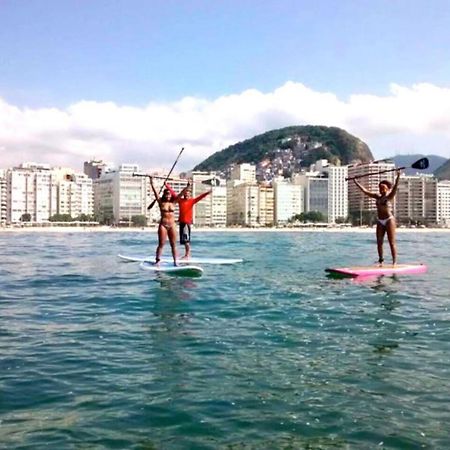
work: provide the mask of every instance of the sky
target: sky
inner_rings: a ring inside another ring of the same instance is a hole
[[[367,143],[376,159],[402,154],[421,153],[450,157],[450,5],[447,0],[263,0],[91,0],[0,0],[0,169],[29,161],[82,169],[83,161],[95,158],[116,164],[137,162],[143,168],[170,168],[181,148],[186,147],[176,169],[188,170],[216,151],[269,130],[294,125],[323,125],[340,127]]]

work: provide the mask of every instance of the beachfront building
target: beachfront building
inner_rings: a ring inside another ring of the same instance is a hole
[[[293,216],[300,214],[304,211],[303,190],[303,186],[293,183],[289,180],[281,178],[276,178],[273,182],[274,208],[274,221],[275,225],[286,225]]]
[[[269,227],[274,225],[274,188],[269,185],[260,185],[258,193],[258,218],[257,220],[260,226],[265,226]]]
[[[20,166],[6,170],[6,187],[7,191],[6,204],[6,222],[11,223],[29,222],[38,223],[48,222],[51,217],[57,214],[66,214],[75,219],[83,214],[89,216],[93,214],[93,190],[92,181],[85,175],[66,168],[54,168],[46,164],[24,163]]]
[[[145,216],[149,221],[152,218],[151,213],[147,211],[147,206],[153,197],[150,197],[150,185],[148,177],[136,177],[132,175],[135,173],[140,173],[140,167],[136,164],[121,164],[118,169],[104,173],[98,179],[94,180],[94,206],[95,214],[101,222],[109,223],[117,225],[126,225],[131,226],[133,216]],[[155,214],[155,220],[159,215],[159,211],[156,205],[152,210]]]
[[[450,181],[447,180],[437,182],[437,216],[436,220],[439,225],[446,227],[450,227]]]
[[[379,183],[383,180],[387,180],[393,183],[395,179],[395,171],[391,171],[395,168],[395,163],[388,161],[375,162],[364,164],[356,164],[348,166],[348,177],[361,176],[357,181],[371,192],[379,192]],[[348,204],[349,214],[353,222],[360,225],[364,223],[374,223],[376,215],[376,207],[375,200],[362,193],[353,181],[348,181]],[[389,172],[379,173],[386,170],[392,170]],[[394,203],[394,211],[395,209],[395,201]]]
[[[238,180],[244,182],[252,183],[256,182],[256,166],[252,164],[247,163],[243,163],[233,167],[231,171],[230,178],[232,180]]]
[[[4,226],[6,224],[7,218],[7,189],[6,170],[2,169],[0,169],[0,226]]]
[[[226,183],[227,211],[227,226],[247,226],[254,227],[259,226],[258,219],[258,206],[259,188],[256,182],[256,169],[254,165],[245,163],[235,166],[231,172],[231,178]]]
[[[52,179],[57,187],[57,214],[66,214],[75,219],[82,215],[93,216],[94,210],[93,181],[86,174],[76,173],[71,169],[67,168],[54,168],[52,171]]]
[[[24,163],[19,166],[6,171],[7,194],[7,223],[33,222],[38,223],[47,222],[51,216],[58,212],[57,205],[57,186],[53,178],[51,167],[45,164],[28,163]]]
[[[333,224],[340,220],[345,221],[348,215],[348,191],[346,178],[348,174],[347,166],[340,166],[330,165],[326,159],[320,160],[310,166],[309,171],[296,174],[292,177],[294,184],[302,185],[304,194],[304,208],[305,212],[319,211],[328,223]]]
[[[424,175],[402,176],[400,179],[398,191],[396,197],[396,210],[395,214],[398,224],[408,224],[431,225],[437,223],[437,206],[438,202],[437,198],[437,179],[432,175],[426,174]]]
[[[212,191],[209,195],[204,198],[194,206],[194,222],[197,226],[216,227],[226,227],[227,203],[227,190],[225,180],[219,177],[215,171],[207,172],[194,171],[191,175],[193,183],[193,189],[192,194],[194,198],[205,192]]]
[[[327,215],[329,224],[334,224],[340,221],[342,222],[347,220],[348,214],[348,181],[345,180],[348,175],[348,166],[343,166],[327,165],[323,168],[323,172],[328,175]]]
[[[106,163],[101,160],[91,160],[84,162],[84,174],[93,180],[100,178],[102,174],[115,169],[111,163]]]

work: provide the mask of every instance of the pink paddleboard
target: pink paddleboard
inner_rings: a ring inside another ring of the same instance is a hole
[[[341,268],[327,268],[326,271],[332,274],[350,277],[369,277],[386,275],[407,274],[416,274],[425,273],[427,270],[427,266],[423,264],[399,264],[395,265],[389,264],[385,264],[382,266],[365,266]]]

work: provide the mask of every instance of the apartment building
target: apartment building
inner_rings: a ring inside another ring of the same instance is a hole
[[[2,169],[0,169],[0,226],[4,226],[6,224],[7,218],[7,187],[6,170]]]
[[[7,186],[7,223],[19,223],[23,221],[40,223],[48,221],[50,217],[58,212],[57,191],[57,186],[50,165],[31,163],[24,163],[17,167],[12,169],[8,169],[6,174]]]
[[[94,180],[94,209],[100,220],[117,224],[131,224],[132,216],[145,215],[149,221],[152,218],[151,213],[147,211],[147,206],[153,197],[150,197],[150,185],[148,177],[136,177],[132,174],[141,172],[138,164],[121,164],[118,169],[104,173],[98,179]],[[158,208],[153,208],[154,214],[159,214]]]
[[[300,214],[304,211],[304,201],[303,186],[293,183],[289,180],[279,178],[274,180],[273,184],[274,206],[274,221],[275,225],[282,225],[287,224],[290,219],[295,215]]]
[[[274,188],[269,185],[260,185],[258,195],[258,218],[259,216],[258,222],[260,226],[274,226]]]
[[[193,196],[196,197],[205,192],[211,191],[211,193],[195,205],[194,210],[194,222],[197,226],[218,227],[222,227],[226,226],[227,208],[227,190],[225,180],[217,177],[217,173],[213,171],[209,172],[203,172],[197,171],[191,173],[193,184]]]
[[[432,175],[416,175],[412,176],[401,176],[396,197],[396,210],[395,215],[398,223],[409,224],[414,224],[416,223],[429,225],[437,223],[437,179]]]
[[[450,227],[450,180],[445,180],[437,182],[437,215],[436,219],[437,223],[441,226]]]

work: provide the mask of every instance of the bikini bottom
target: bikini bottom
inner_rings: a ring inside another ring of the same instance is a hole
[[[390,220],[394,218],[392,215],[388,217],[389,218],[383,219],[377,218],[378,223],[382,226],[385,227],[386,227],[386,226],[389,221]]]

